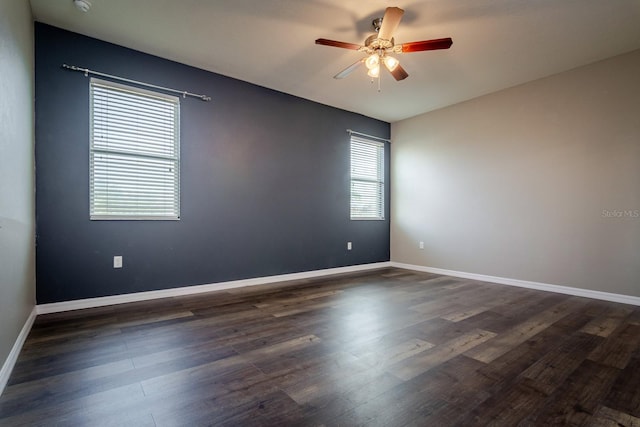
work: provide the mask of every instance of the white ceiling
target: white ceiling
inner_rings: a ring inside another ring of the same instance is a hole
[[[92,8],[87,14],[75,9],[72,0],[30,0],[35,20],[124,46],[325,104],[392,122],[640,48],[640,0],[425,0],[421,1],[337,0],[91,0]],[[406,12],[395,36],[396,43],[446,37],[454,39],[451,50],[408,53],[397,56],[410,76],[398,83],[385,71],[381,81],[381,93],[370,81],[364,69],[357,70],[346,79],[336,80],[331,77],[364,55],[356,51],[314,45],[315,38],[325,38],[361,44],[371,32],[371,19],[382,16],[387,6],[399,6]]]

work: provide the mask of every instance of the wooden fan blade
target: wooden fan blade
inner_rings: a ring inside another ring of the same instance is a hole
[[[442,39],[437,39],[405,43],[401,45],[403,53],[431,50],[448,49],[452,46],[452,38],[440,38]]]
[[[359,67],[364,63],[365,59],[361,59],[343,70],[334,76],[334,79],[342,79],[346,77]]]
[[[397,7],[388,7],[385,12],[380,29],[378,33],[378,38],[385,40],[391,40],[404,14],[404,10]]]
[[[361,48],[361,46],[356,44],[332,40],[321,38],[315,41],[316,44],[335,47],[348,49],[357,50]]]
[[[393,70],[389,70],[389,71],[394,78],[398,81],[404,80],[404,79],[408,77],[408,73],[404,70],[400,64],[398,64]]]

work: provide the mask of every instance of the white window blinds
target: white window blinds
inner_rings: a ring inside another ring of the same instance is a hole
[[[179,98],[92,78],[90,85],[90,218],[94,220],[107,219],[155,219],[174,220],[179,219],[179,151]]]
[[[384,143],[351,135],[351,146],[351,219],[361,219],[384,220]]]

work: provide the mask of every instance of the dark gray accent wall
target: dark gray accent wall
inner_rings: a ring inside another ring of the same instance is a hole
[[[389,261],[389,146],[386,147],[386,221],[350,221],[349,216],[349,141],[348,128],[389,138],[390,124],[118,46],[36,22],[36,194],[37,234],[37,300],[39,304],[346,266]],[[89,221],[89,79],[82,74],[60,68],[64,62],[128,78],[209,95],[214,99],[209,103],[187,98],[181,102],[181,221]],[[123,255],[123,269],[112,269],[113,255]],[[353,251],[346,251],[347,241],[353,241]]]

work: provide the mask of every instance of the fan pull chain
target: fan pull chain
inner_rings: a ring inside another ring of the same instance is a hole
[[[377,90],[380,94],[381,90],[381,77],[379,74],[377,78],[378,83],[378,87]],[[374,84],[375,78],[372,77],[370,82],[371,82],[372,86]]]

